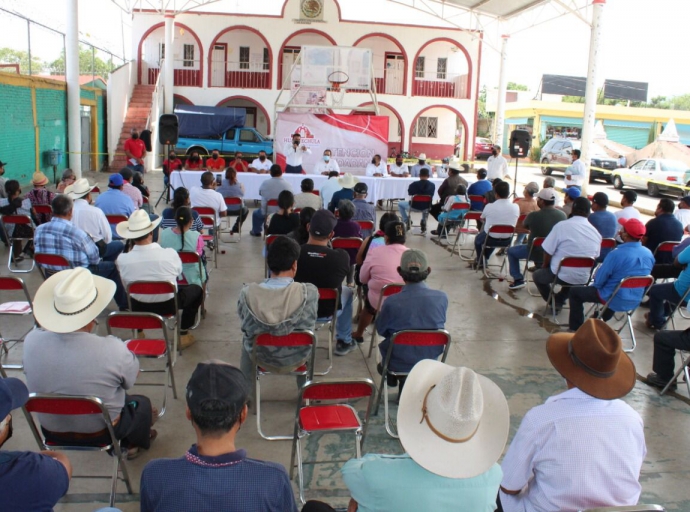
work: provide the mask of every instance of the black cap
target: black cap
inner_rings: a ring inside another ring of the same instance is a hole
[[[337,224],[337,220],[334,214],[328,210],[324,209],[320,209],[314,213],[309,225],[309,232],[314,235],[324,237],[329,235],[333,230]]]
[[[638,197],[636,191],[632,190],[624,190],[626,191],[621,191],[622,196],[629,202],[632,203],[636,202]]]
[[[487,170],[482,168],[477,173],[478,178],[482,179],[487,177]]]
[[[368,188],[367,184],[363,182],[360,182],[355,185],[354,190],[355,193],[360,194],[368,193]]]
[[[605,207],[609,205],[609,200],[608,195],[603,192],[596,192],[592,197],[592,203],[596,204],[599,206]]]
[[[198,411],[205,401],[213,400],[221,402],[228,407],[228,411],[222,411],[222,414],[233,416],[239,413],[242,407],[247,403],[250,391],[247,380],[238,368],[219,360],[210,360],[197,365],[187,385],[186,394],[187,404],[192,413]]]

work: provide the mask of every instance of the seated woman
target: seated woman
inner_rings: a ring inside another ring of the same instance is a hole
[[[279,208],[278,212],[272,215],[266,232],[267,235],[287,235],[295,229],[299,227],[300,223],[300,219],[298,214],[292,212],[294,204],[294,194],[286,189],[279,193],[278,204]]]
[[[63,172],[61,180],[57,186],[57,191],[59,194],[63,194],[66,187],[74,184],[76,180],[76,176],[73,170],[67,167]]]
[[[305,207],[299,212],[300,226],[287,235],[288,237],[293,239],[300,245],[306,244],[309,238],[308,226],[315,212],[315,209],[311,207]]]
[[[215,190],[225,198],[243,198],[245,193],[244,185],[237,180],[237,172],[232,166],[225,169],[225,177],[222,182],[221,186]],[[240,223],[244,223],[250,210],[243,203],[240,205],[234,205],[226,207],[228,216],[238,216],[237,220],[231,230],[231,234],[239,233]]]
[[[199,154],[198,151],[193,151],[189,157],[185,160],[184,165],[184,170],[191,170],[200,171],[205,170],[204,163]]]
[[[438,215],[439,226],[443,226],[444,222],[447,224],[446,231],[440,233],[440,237],[443,239],[447,238],[447,233],[448,225],[452,225],[452,223],[463,219],[468,210],[452,210],[453,204],[460,203],[470,203],[466,193],[466,187],[462,184],[457,187],[455,195],[452,195],[447,198],[442,208],[443,212]]]
[[[140,191],[142,195],[142,198],[146,198],[141,208],[145,210],[148,214],[155,214],[151,204],[147,201],[150,197],[150,192],[148,188],[144,182],[144,175],[140,172],[137,171],[133,173],[132,185]]]
[[[162,214],[161,228],[171,228],[176,226],[175,213],[179,207],[191,205],[189,191],[183,187],[179,187],[175,189],[172,202],[170,207],[165,209]],[[196,211],[192,210],[193,220],[192,230],[201,232],[204,227],[203,223]]]
[[[356,208],[353,202],[349,200],[341,200],[338,206],[338,220],[334,230],[334,237],[357,238],[362,238],[361,228],[358,223],[352,220],[356,212]],[[347,286],[354,286],[354,267],[356,263],[356,257],[359,249],[345,249],[350,257],[351,270],[347,275]]]
[[[183,206],[176,210],[175,215],[176,226],[174,227],[162,230],[159,236],[159,245],[164,248],[171,248],[178,252],[183,251],[195,252],[202,257],[203,268],[201,273],[198,264],[192,263],[183,264],[183,274],[188,284],[194,284],[202,287],[208,278],[206,270],[206,264],[204,252],[204,242],[199,232],[192,230],[193,218],[193,212],[189,207]]]
[[[46,185],[49,183],[49,179],[41,172],[39,171],[33,174],[32,183],[34,188],[30,190],[26,197],[31,202],[31,206],[44,205],[50,206],[52,201],[56,194],[46,189]],[[50,218],[50,214],[35,214],[34,218],[37,225],[48,222]]]

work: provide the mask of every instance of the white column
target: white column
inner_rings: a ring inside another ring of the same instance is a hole
[[[164,113],[170,114],[173,113],[174,74],[174,53],[173,49],[174,33],[174,14],[165,14],[165,47],[164,70],[164,83],[162,84],[164,89]]]
[[[586,168],[584,182],[582,188],[583,195],[586,194],[589,181],[590,157],[590,148],[593,142],[596,117],[597,80],[600,52],[599,48],[602,34],[601,26],[603,15],[603,9],[607,0],[593,0],[593,6],[590,45],[588,69],[586,84],[585,100],[583,120],[583,127],[581,139],[581,158]]]
[[[74,171],[77,178],[81,177],[81,131],[80,108],[79,61],[78,26],[78,0],[66,0],[65,4],[67,16],[66,24],[65,53],[67,100],[67,115],[68,137],[69,167]]]
[[[509,35],[502,35],[501,59],[497,103],[493,135],[493,142],[503,147],[503,140],[505,120],[505,101],[507,90],[507,46]],[[507,149],[502,147],[504,153]]]

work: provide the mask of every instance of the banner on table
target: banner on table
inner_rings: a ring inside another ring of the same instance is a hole
[[[291,113],[278,113],[275,141],[275,161],[284,168],[286,160],[284,151],[286,143],[291,142],[293,133],[301,133],[301,143],[311,150],[311,154],[305,154],[303,160],[303,169],[308,174],[312,174],[315,166],[321,159],[325,150],[330,149],[342,172],[362,175],[375,154],[379,154],[382,159],[386,159],[388,151],[389,118],[384,116]]]

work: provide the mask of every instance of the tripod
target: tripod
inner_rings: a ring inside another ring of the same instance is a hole
[[[155,204],[154,208],[157,208],[161,200],[165,197],[165,203],[168,204],[170,199],[170,193],[172,189],[173,194],[175,189],[171,186],[170,181],[172,175],[173,169],[167,169],[169,173],[168,177],[168,181],[165,185],[164,189],[160,196]],[[168,167],[170,167],[169,154],[170,156],[170,146],[169,143],[166,147],[166,153],[168,156]]]
[[[518,169],[518,165],[519,157],[515,157],[515,165],[514,178],[513,193],[511,194],[514,198],[518,198],[517,191],[517,186],[518,182],[517,181]]]

